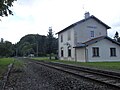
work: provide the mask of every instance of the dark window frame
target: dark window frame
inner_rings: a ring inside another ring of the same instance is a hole
[[[62,47],[61,50],[61,57],[64,57],[64,51]]]
[[[94,31],[91,31],[91,37],[94,37]]]
[[[110,56],[112,57],[116,57],[116,48],[110,48]]]
[[[63,35],[61,35],[61,42],[63,42]]]
[[[68,48],[68,57],[71,57],[71,48]]]
[[[93,57],[100,57],[99,54],[99,47],[93,47],[92,49]]]

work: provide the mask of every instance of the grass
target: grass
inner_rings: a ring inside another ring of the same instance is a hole
[[[8,65],[11,63],[14,63],[14,67],[16,70],[20,70],[22,68],[23,64],[23,62],[14,58],[0,58],[0,81],[2,79],[3,75],[7,70],[8,69]]]
[[[49,60],[46,58],[35,58],[33,59],[40,60],[44,60],[54,62],[59,62],[69,64],[73,64],[81,66],[91,67],[101,69],[111,70],[116,71],[120,71],[120,62],[79,62],[69,61],[65,60],[67,61],[63,60]]]
[[[88,62],[86,63],[78,63],[78,65],[90,67],[102,69],[111,70],[116,71],[120,71],[120,62]]]
[[[15,59],[14,63],[14,67],[16,70],[19,69],[17,70],[22,69],[23,65],[24,65],[23,61],[22,61]]]
[[[0,78],[1,80],[2,76],[5,72],[6,71],[9,64],[14,62],[14,59],[12,58],[0,58]]]
[[[35,57],[31,59],[40,60],[49,60],[48,57]]]

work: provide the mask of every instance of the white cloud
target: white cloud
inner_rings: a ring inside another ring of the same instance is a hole
[[[110,30],[108,30],[108,35],[112,37],[113,37],[114,34],[116,30],[120,32],[119,21],[120,23],[120,15],[119,8],[120,8],[119,4],[119,0],[26,0],[18,0],[18,1],[14,3],[14,7],[12,9],[14,12],[14,16],[10,16],[6,18],[2,18],[2,22],[0,22],[0,29],[1,33],[0,34],[0,38],[3,38],[10,41],[14,43],[19,41],[21,37],[27,34],[37,34],[35,33],[47,35],[48,28],[51,26],[53,27],[54,34],[55,33],[61,30],[71,24],[80,20],[84,18],[84,13],[85,11],[89,11],[92,15],[94,15],[101,20],[113,28]]]

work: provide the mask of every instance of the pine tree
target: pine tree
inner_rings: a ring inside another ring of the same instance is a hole
[[[4,39],[2,37],[0,42],[3,43],[4,41]]]
[[[114,38],[117,42],[119,38],[119,33],[116,31]]]
[[[53,46],[53,36],[52,27],[49,27],[49,31],[47,37],[47,43],[48,47],[49,59],[51,59],[52,50]]]

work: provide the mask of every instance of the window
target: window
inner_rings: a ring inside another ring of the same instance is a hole
[[[116,48],[110,48],[110,56],[116,56]]]
[[[71,48],[68,48],[68,57],[71,57]]]
[[[68,40],[71,40],[71,31],[69,29],[68,34]]]
[[[93,47],[93,57],[99,57],[99,48],[97,47]]]
[[[94,37],[94,31],[91,31],[91,37]]]
[[[64,54],[63,47],[61,49],[61,56],[62,58]]]
[[[63,35],[61,35],[61,42],[63,42]]]

